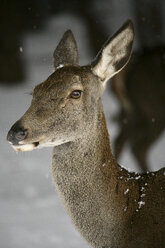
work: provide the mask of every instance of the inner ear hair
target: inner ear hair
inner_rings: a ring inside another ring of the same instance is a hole
[[[134,31],[132,22],[129,19],[112,37],[108,39],[98,54],[94,62],[92,62],[93,73],[98,76],[101,80],[105,82],[121,70],[128,62],[131,55],[133,41],[134,35]]]

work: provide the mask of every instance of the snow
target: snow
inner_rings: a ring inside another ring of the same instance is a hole
[[[57,194],[49,172],[52,148],[23,153],[16,153],[6,141],[6,136],[8,131],[17,119],[18,120],[27,109],[32,97],[23,93],[27,92],[31,92],[34,86],[42,81],[52,73],[53,65],[53,61],[52,56],[55,46],[62,36],[64,31],[71,27],[78,43],[81,64],[85,64],[91,62],[91,52],[88,48],[87,33],[85,26],[80,20],[69,15],[60,15],[50,20],[45,25],[45,30],[30,33],[24,36],[23,45],[19,49],[25,62],[26,68],[26,79],[24,83],[20,85],[7,87],[0,84],[0,111],[1,115],[0,124],[0,195],[0,239],[1,247],[8,248],[27,248],[31,247],[36,248],[52,248],[56,247],[61,248],[73,248],[82,247],[87,248],[88,246],[73,227],[68,216],[65,212]],[[118,102],[108,89],[104,92],[103,103],[108,125],[108,129],[110,133],[111,143],[113,146],[113,141],[118,131],[117,125],[110,120],[110,116],[112,117],[118,110]],[[150,152],[149,159],[152,169],[161,168],[164,163],[164,151],[165,141],[162,134],[162,138],[155,144]],[[130,151],[130,147],[126,146],[119,161],[125,168],[129,167],[133,170],[139,171],[136,163]],[[107,28],[107,34],[111,33]],[[144,205],[142,200],[140,206]],[[119,26],[119,22],[114,25]],[[120,179],[124,178],[121,175]]]
[[[129,191],[129,189],[125,189],[127,190],[123,193],[126,195]]]
[[[124,210],[125,213],[127,211],[127,207],[125,207]]]
[[[23,50],[23,47],[19,47],[19,50],[22,54]]]
[[[137,180],[141,178],[140,174],[139,176],[136,176],[135,179]]]
[[[64,67],[63,63],[62,65],[61,63],[60,65],[55,68],[58,69]]]
[[[140,201],[138,202],[139,208],[140,209],[144,204],[145,206],[145,202],[144,201]]]

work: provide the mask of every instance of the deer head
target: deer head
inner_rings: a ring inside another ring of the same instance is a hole
[[[66,31],[56,49],[54,53],[54,61],[55,71],[43,82],[35,87],[32,93],[33,97],[31,105],[25,114],[13,125],[8,134],[7,138],[15,150],[20,151],[27,151],[46,146],[57,146],[62,144],[80,139],[89,135],[94,126],[95,120],[98,116],[99,110],[100,112],[99,104],[106,82],[123,68],[129,60],[131,52],[133,40],[133,26],[131,21],[127,21],[112,38],[108,39],[96,58],[90,65],[84,66],[78,66],[78,55],[76,42],[71,31],[70,30]]]

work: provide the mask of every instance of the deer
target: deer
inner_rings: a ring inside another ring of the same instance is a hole
[[[112,153],[101,98],[108,80],[120,71],[127,63],[131,55],[134,33],[133,22],[129,19],[113,36],[108,39],[96,57],[90,64],[81,66],[78,63],[78,51],[76,42],[71,30],[67,30],[54,51],[54,64],[55,70],[46,80],[35,87],[32,94],[33,96],[31,104],[29,108],[21,118],[12,126],[7,135],[7,140],[16,151],[20,152],[29,151],[48,146],[53,147],[51,170],[53,179],[62,202],[75,227],[91,247],[96,248],[140,248],[144,247],[161,248],[165,247],[165,168],[160,169],[159,171],[141,174],[129,171],[118,164]]]
[[[114,145],[115,157],[118,159],[126,143],[130,145],[131,150],[139,165],[142,171],[149,171],[150,167],[147,160],[147,156],[153,143],[160,137],[164,130],[165,126],[165,117],[163,108],[165,101],[164,85],[165,73],[164,74],[165,62],[163,56],[165,50],[165,46],[159,46],[152,49],[145,49],[142,54],[138,53],[134,54],[134,58],[128,66],[119,74],[114,77],[111,82],[112,88],[111,88],[119,100],[119,105],[120,111],[115,117],[115,121],[119,124],[120,130],[115,139]]]
[[[119,131],[115,138],[113,146],[114,146],[114,154],[117,160],[118,161],[125,145],[128,144],[140,170],[144,172],[151,170],[151,167],[148,161],[148,155],[153,144],[159,138],[163,132],[165,127],[165,116],[163,107],[165,103],[164,84],[165,74],[164,70],[165,66],[164,53],[165,55],[165,47],[162,43],[162,39],[163,27],[161,11],[161,4],[152,0],[147,3],[147,8],[135,0],[133,7],[134,9],[134,19],[136,23],[136,27],[137,39],[139,43],[139,48],[134,51],[129,62],[120,73],[116,74],[111,80],[110,87],[118,101],[119,105],[119,111],[112,119],[119,125]]]

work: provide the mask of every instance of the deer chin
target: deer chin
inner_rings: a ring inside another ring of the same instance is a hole
[[[17,145],[13,145],[11,144],[14,150],[18,152],[31,151],[35,149],[37,149],[45,147],[53,147],[57,146],[70,142],[69,140],[59,139],[51,141],[45,141],[43,140],[36,142],[24,144],[23,142],[19,142],[19,144]]]
[[[12,145],[13,149],[18,152],[31,151],[37,148],[39,148],[39,142],[34,142],[30,144],[24,144],[16,145]]]

